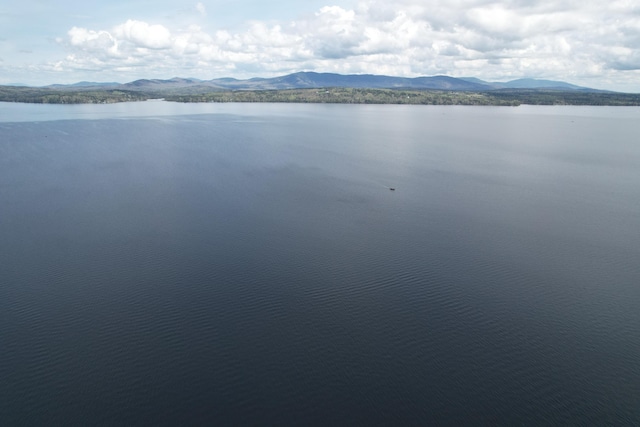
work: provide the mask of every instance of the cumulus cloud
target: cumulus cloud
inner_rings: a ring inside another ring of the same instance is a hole
[[[123,24],[117,26],[113,31],[115,37],[120,40],[131,43],[137,47],[155,49],[163,49],[170,48],[172,43],[172,39],[170,31],[162,25],[151,25],[145,22],[133,20],[129,20]]]
[[[114,52],[117,48],[117,42],[113,36],[107,31],[98,31],[88,30],[83,28],[73,27],[68,33],[70,45],[74,47],[83,50],[93,52],[99,51]]]
[[[364,0],[352,9],[335,6],[326,6],[294,22],[248,22],[241,30],[204,29],[194,24],[185,28],[172,28],[136,20],[129,20],[110,29],[93,29],[73,27],[64,42],[72,52],[60,66],[70,68],[103,67],[107,69],[138,70],[141,77],[175,70],[171,75],[196,75],[214,77],[229,74],[239,77],[264,76],[307,69],[348,73],[372,73],[410,76],[441,74],[460,76],[470,75],[492,79],[505,79],[526,76],[580,81],[595,76],[603,76],[610,81],[617,79],[622,83],[640,78],[640,7],[637,2],[622,0],[604,3],[598,0],[566,0],[535,2],[514,0],[497,3],[492,0],[398,0],[392,3],[373,0]],[[207,11],[201,2],[195,7],[203,17]]]

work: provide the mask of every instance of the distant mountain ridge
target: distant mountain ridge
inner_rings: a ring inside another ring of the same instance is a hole
[[[460,78],[463,80],[480,84],[488,85],[495,89],[546,89],[569,90],[596,91],[601,92],[598,90],[579,86],[561,81],[527,78],[523,78],[505,82],[488,82],[475,78],[472,77],[468,78]]]
[[[176,77],[169,79],[142,79],[123,84],[115,83],[103,83],[81,82],[70,85],[51,85],[46,87],[51,89],[100,90],[106,89],[123,90],[177,90],[190,92],[224,90],[268,90],[326,88],[334,87],[345,88],[396,89],[463,91],[487,91],[511,89],[536,89],[596,92],[604,92],[599,90],[578,86],[561,81],[543,80],[527,78],[518,79],[507,82],[488,82],[474,77],[458,78],[443,75],[437,76],[411,78],[366,74],[351,74],[347,75],[331,73],[299,72],[271,78],[254,78],[242,80],[231,78],[220,78],[209,80]]]

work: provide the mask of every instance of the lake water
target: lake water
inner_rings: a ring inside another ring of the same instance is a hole
[[[0,103],[0,425],[640,425],[640,109],[595,107],[471,107],[251,104],[180,104],[150,102],[109,105],[53,106]]]

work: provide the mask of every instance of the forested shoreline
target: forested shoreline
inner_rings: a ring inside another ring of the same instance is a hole
[[[187,103],[194,102],[265,102],[375,104],[451,105],[517,106],[522,104],[533,105],[583,105],[606,106],[640,106],[640,94],[604,92],[570,91],[535,89],[511,89],[484,91],[463,91],[339,88],[262,90],[218,90],[204,89],[200,91],[191,89],[182,93],[179,89],[152,91],[109,89],[98,90],[62,89],[8,86],[0,86],[0,102],[64,104],[88,104],[142,101],[161,98],[170,101]]]

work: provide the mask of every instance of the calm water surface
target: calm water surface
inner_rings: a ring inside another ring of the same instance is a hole
[[[180,104],[151,102],[130,104],[65,106],[0,104],[0,425],[640,425],[640,108],[568,107],[522,107],[518,108],[253,104]]]

